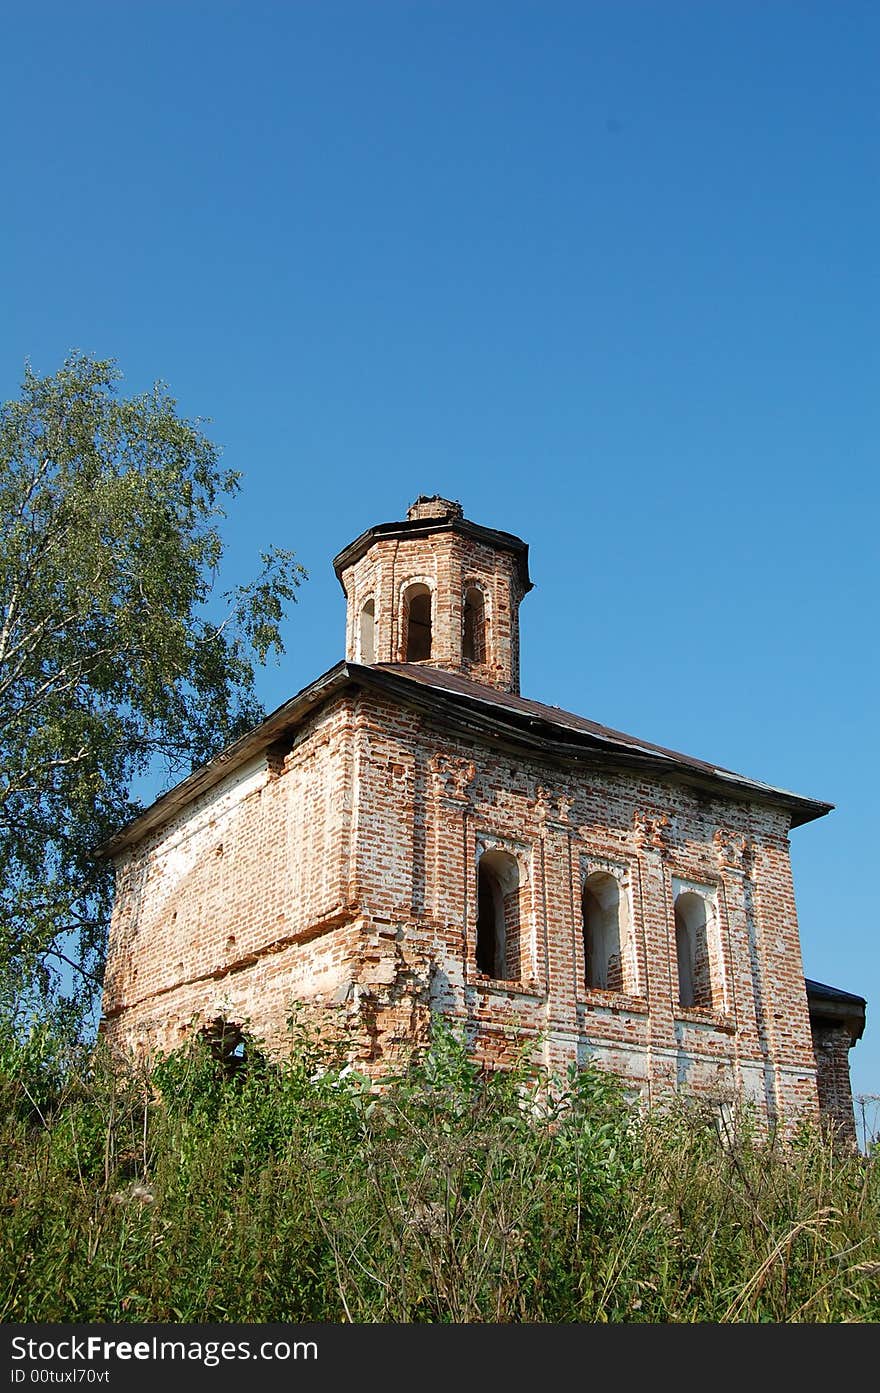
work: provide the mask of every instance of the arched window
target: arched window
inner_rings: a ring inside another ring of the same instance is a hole
[[[479,970],[492,978],[516,980],[523,976],[519,885],[519,868],[515,857],[503,851],[490,851],[482,853],[478,865],[478,905],[476,961]]]
[[[466,662],[483,663],[486,659],[486,626],[485,599],[482,591],[476,586],[469,586],[465,593],[463,611],[463,657]]]
[[[713,1003],[708,940],[709,907],[702,896],[692,891],[684,891],[676,896],[674,910],[678,979],[679,1005],[686,1007],[711,1007]]]
[[[616,878],[606,872],[595,872],[588,877],[584,885],[582,905],[586,987],[620,991],[624,990],[623,960],[621,934],[621,904],[620,887]]]
[[[371,597],[363,605],[360,614],[359,645],[359,658],[361,663],[367,665],[375,663],[375,600]]]
[[[404,620],[405,638],[404,661],[409,662],[425,661],[431,657],[432,635],[431,592],[425,584],[414,584],[407,589],[404,599]]]

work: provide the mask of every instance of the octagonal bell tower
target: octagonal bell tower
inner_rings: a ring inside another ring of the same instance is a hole
[[[519,537],[476,524],[465,518],[459,503],[436,496],[420,496],[408,511],[406,520],[374,525],[338,554],[333,565],[347,598],[346,659],[365,664],[416,663],[458,673],[507,692],[519,693],[519,603],[532,586],[528,571],[528,546]]]

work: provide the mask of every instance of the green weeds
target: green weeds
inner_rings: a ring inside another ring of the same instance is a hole
[[[451,1030],[438,1021],[431,1049],[381,1092],[301,1031],[286,1062],[270,1063],[250,1043],[246,1063],[231,1078],[204,1045],[161,1060],[143,1076],[114,1072],[104,1054],[65,1054],[46,1036],[7,1046],[0,1056],[0,1320],[21,1322],[367,1322],[880,1321],[880,1184],[877,1161],[843,1150],[818,1131],[768,1141],[743,1112],[728,1137],[694,1104],[640,1115],[609,1076],[588,1068],[550,1082],[523,1062],[509,1072],[483,1073]]]

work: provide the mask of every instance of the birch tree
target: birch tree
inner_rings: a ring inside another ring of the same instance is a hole
[[[266,550],[254,581],[220,597],[215,590],[224,547],[220,532],[224,502],[237,494],[241,476],[220,467],[219,452],[198,423],[183,419],[163,383],[127,400],[119,395],[117,365],[74,352],[54,376],[38,377],[27,367],[19,397],[0,407],[0,1012],[8,1016],[40,1003],[78,1018],[99,988],[112,887],[109,867],[93,855],[97,845],[140,810],[130,791],[135,777],[160,765],[169,780],[206,761],[262,715],[255,693],[256,666],[284,652],[279,624],[305,573],[287,549]]]

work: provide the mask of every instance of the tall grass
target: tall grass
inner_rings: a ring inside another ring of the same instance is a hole
[[[162,1060],[142,1078],[118,1073],[100,1052],[78,1060],[62,1059],[47,1036],[6,1046],[0,1058],[0,1319],[7,1322],[343,1322],[582,1322],[877,1321],[880,1317],[880,1178],[877,1161],[841,1149],[822,1133],[805,1130],[792,1141],[767,1140],[741,1115],[727,1138],[693,1104],[639,1116],[609,1076],[587,1069],[548,1085],[523,1064],[508,1073],[483,1074],[451,1032],[439,1023],[431,1049],[381,1095],[303,1033],[282,1065],[252,1056],[231,1079],[204,1046]]]

